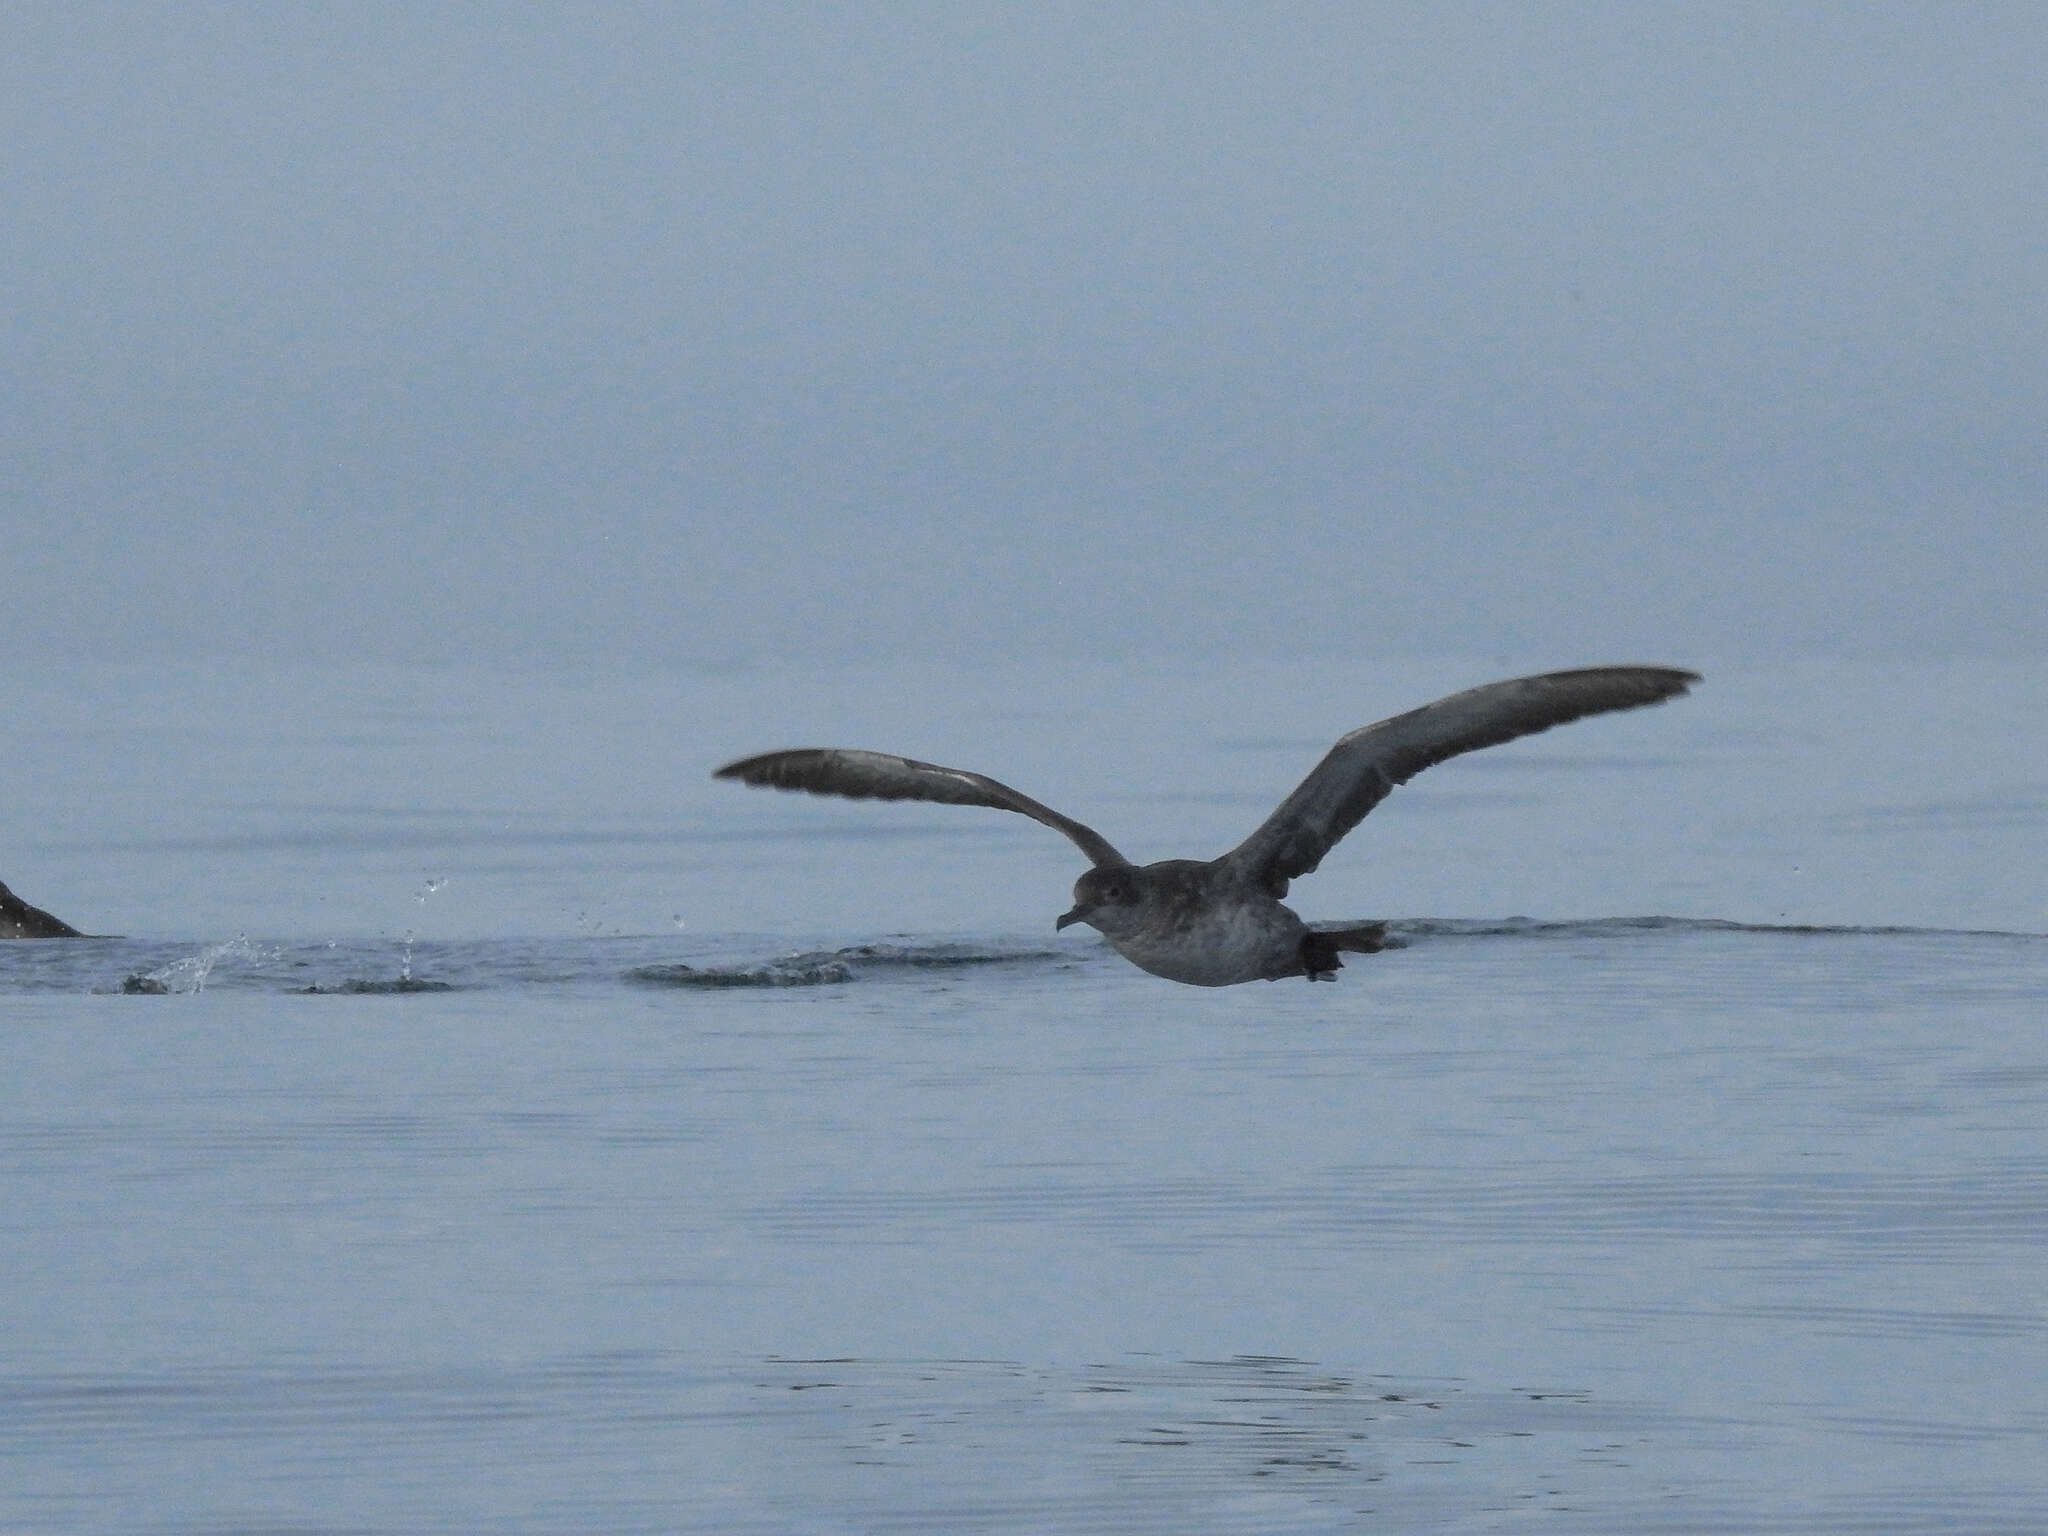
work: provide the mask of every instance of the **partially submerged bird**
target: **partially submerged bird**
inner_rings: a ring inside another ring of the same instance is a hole
[[[16,939],[84,936],[77,930],[53,915],[24,901],[13,893],[4,883],[0,883],[0,939]]]
[[[1482,685],[1353,731],[1341,738],[1300,785],[1237,847],[1210,862],[1176,859],[1136,866],[1097,832],[984,775],[887,754],[851,749],[794,749],[747,758],[719,768],[714,776],[754,785],[858,798],[978,805],[1021,813],[1067,835],[1092,862],[1074,886],[1074,907],[1056,920],[1056,930],[1078,922],[1093,926],[1132,964],[1166,979],[1207,987],[1296,976],[1333,981],[1341,952],[1372,953],[1384,947],[1384,923],[1334,930],[1314,930],[1282,902],[1292,879],[1315,871],[1325,854],[1394,788],[1433,764],[1587,716],[1653,704],[1685,693],[1699,675],[1670,667],[1623,666],[1556,672]]]

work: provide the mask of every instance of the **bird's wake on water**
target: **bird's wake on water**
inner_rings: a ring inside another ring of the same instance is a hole
[[[1315,924],[1324,931],[1369,927],[1383,931],[1379,948],[1388,951],[1502,943],[1592,941],[1603,946],[1638,943],[1721,944],[1744,941],[1797,943],[1814,940],[1922,941],[1948,947],[1963,942],[2029,946],[2048,944],[2048,934],[2003,930],[1970,930],[1891,925],[1764,923],[1728,919],[1650,914],[1568,919],[1411,917],[1370,924]],[[902,936],[891,942],[871,942],[788,954],[761,960],[698,964],[652,963],[629,968],[625,978],[636,983],[701,990],[803,987],[873,981],[910,981],[980,972],[989,978],[1045,969],[1071,969],[1078,958],[1072,951],[1054,950],[1025,941],[930,939]]]

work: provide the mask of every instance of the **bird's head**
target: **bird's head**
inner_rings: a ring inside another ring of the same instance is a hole
[[[1145,890],[1138,870],[1127,866],[1096,866],[1081,875],[1074,887],[1074,906],[1056,920],[1056,931],[1078,922],[1084,922],[1106,934],[1113,934],[1130,926],[1144,904]]]

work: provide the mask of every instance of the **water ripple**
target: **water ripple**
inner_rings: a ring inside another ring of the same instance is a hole
[[[1191,1247],[1236,1245],[1269,1233],[1275,1240],[1371,1243],[1457,1241],[1605,1244],[1620,1241],[1834,1241],[1892,1253],[1939,1252],[1960,1238],[2040,1246],[2048,1232],[2048,1159],[2016,1158],[1933,1172],[1719,1171],[1695,1168],[1620,1178],[1541,1177],[1378,1165],[1334,1169],[1313,1181],[1278,1188],[1248,1175],[1095,1184],[1060,1180],[920,1190],[824,1190],[759,1206],[755,1218],[783,1235],[857,1242],[906,1241],[922,1229],[1075,1221],[1138,1243],[1151,1239]]]

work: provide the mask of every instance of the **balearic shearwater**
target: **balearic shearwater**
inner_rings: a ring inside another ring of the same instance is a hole
[[[1341,738],[1300,785],[1237,847],[1210,862],[1174,859],[1137,867],[1098,833],[989,777],[893,755],[852,749],[792,749],[747,758],[719,768],[713,776],[754,785],[858,798],[978,805],[1021,813],[1067,835],[1092,862],[1074,886],[1074,907],[1056,920],[1056,930],[1080,921],[1094,927],[1128,960],[1155,976],[1208,987],[1295,976],[1334,981],[1339,952],[1370,953],[1383,948],[1385,923],[1315,931],[1281,902],[1292,879],[1315,871],[1325,854],[1394,788],[1435,763],[1591,715],[1654,704],[1685,693],[1699,675],[1670,667],[1622,666],[1556,672],[1482,685],[1353,731]]]

